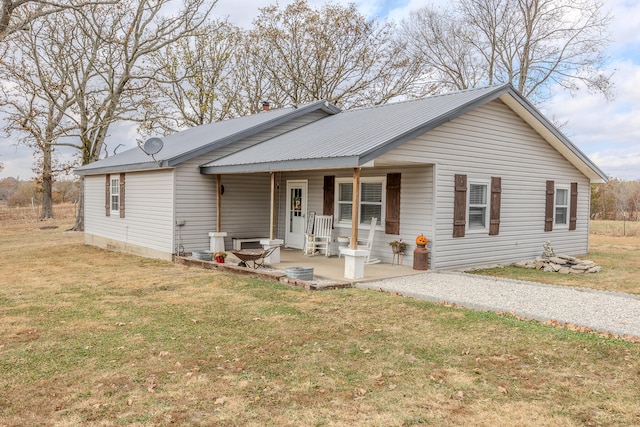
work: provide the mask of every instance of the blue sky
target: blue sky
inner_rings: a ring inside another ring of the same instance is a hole
[[[627,180],[640,179],[640,2],[636,0],[608,0],[606,5],[612,12],[614,19],[611,25],[612,41],[607,50],[610,70],[614,70],[615,96],[613,101],[607,102],[602,95],[591,94],[584,88],[573,94],[559,90],[551,100],[540,108],[543,114],[558,123],[568,123],[560,129],[609,176]],[[360,12],[370,17],[384,17],[398,22],[408,15],[409,11],[435,2],[426,0],[382,1],[378,0],[334,0],[335,3],[346,4],[355,3]],[[9,176],[28,178],[32,176],[33,157],[29,150],[14,147],[10,140],[0,139],[0,160],[6,168],[0,173],[0,179]],[[257,15],[259,8],[273,4],[277,0],[218,0],[214,13],[220,17],[226,16],[236,25],[248,27]],[[128,147],[134,147],[137,135],[132,127],[112,127],[110,140],[122,142]],[[325,0],[308,0],[312,6],[321,6]],[[279,0],[280,7],[289,4],[292,0]]]

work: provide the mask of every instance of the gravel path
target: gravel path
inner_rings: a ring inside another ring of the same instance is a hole
[[[619,335],[632,335],[640,338],[640,297],[635,295],[573,287],[559,286],[451,272],[428,272],[421,274],[358,284],[357,287],[399,293],[406,296],[439,303],[444,302],[480,310],[511,312],[518,315],[543,322],[552,319],[562,323],[569,323]]]

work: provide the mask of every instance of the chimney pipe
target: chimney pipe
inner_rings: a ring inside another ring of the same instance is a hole
[[[269,111],[270,109],[270,103],[267,101],[263,101],[262,104],[262,111]]]

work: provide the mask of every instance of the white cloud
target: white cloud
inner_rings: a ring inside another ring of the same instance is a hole
[[[614,78],[616,89],[615,100],[607,103],[601,95],[589,94],[585,89],[573,96],[565,91],[558,91],[554,98],[540,110],[555,122],[569,121],[562,131],[606,173],[619,178],[628,179],[640,179],[640,19],[640,3],[636,0],[609,0],[607,5],[611,10],[614,20],[611,25],[612,41],[610,48],[610,68],[617,69]],[[369,17],[377,17],[384,13],[392,20],[399,22],[413,10],[429,5],[447,4],[447,0],[354,0],[359,11]],[[214,10],[214,16],[220,18],[227,16],[233,24],[249,28],[259,13],[259,8],[276,4],[276,0],[219,0]],[[0,176],[11,176],[30,177],[33,158],[30,151],[23,148],[17,149],[11,147],[8,141],[0,141],[0,160],[5,167]],[[119,125],[111,128],[111,135],[108,140],[111,147],[115,147],[115,141],[126,143],[126,148],[135,147],[136,132],[132,125]],[[325,4],[327,0],[308,0],[312,8]],[[294,0],[277,0],[280,9],[289,4]],[[352,0],[337,0],[337,4],[348,5]],[[124,151],[125,146],[117,151]]]
[[[615,99],[608,103],[601,94],[590,94],[584,89],[573,96],[567,92],[559,90],[554,98],[542,110],[544,114],[558,122],[568,122],[561,130],[604,171],[611,176],[623,179],[640,179],[640,84],[640,63],[631,58],[622,58],[611,63],[616,72],[613,77],[615,85]]]

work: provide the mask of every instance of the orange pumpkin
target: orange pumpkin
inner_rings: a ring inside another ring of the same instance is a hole
[[[428,238],[421,234],[422,235],[417,236],[416,240],[416,244],[419,245],[426,245],[428,242]]]

